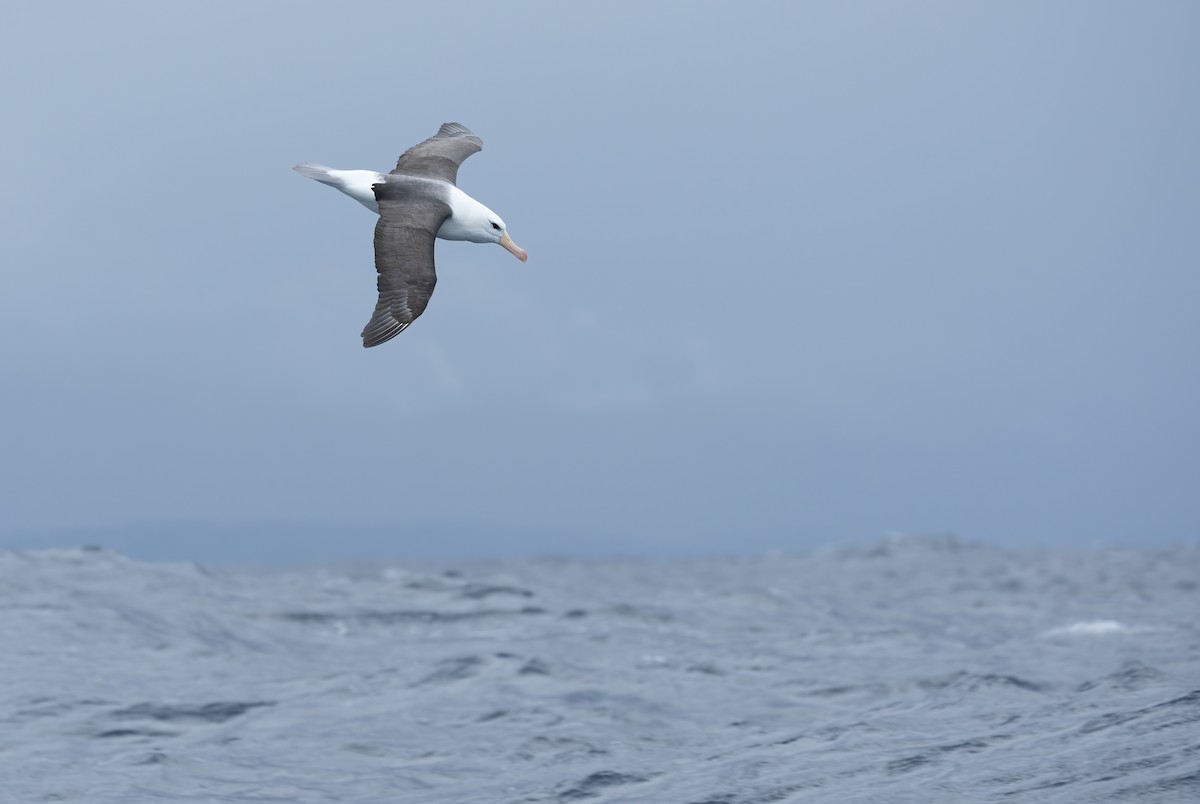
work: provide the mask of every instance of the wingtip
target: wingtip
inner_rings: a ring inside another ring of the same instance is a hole
[[[361,334],[364,348],[372,348],[388,341],[395,337],[406,329],[410,323],[402,323],[389,315],[385,317],[373,317]]]
[[[465,126],[457,122],[444,122],[439,129],[438,134],[445,136],[475,136],[473,132]]]

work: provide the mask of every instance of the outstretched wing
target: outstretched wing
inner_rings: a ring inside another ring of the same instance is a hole
[[[409,175],[442,180],[456,185],[457,172],[464,159],[482,150],[483,144],[481,139],[464,126],[457,123],[444,123],[434,136],[410,148],[401,155],[392,174]]]
[[[378,276],[378,301],[372,317],[362,332],[364,347],[376,346],[398,335],[425,310],[436,284],[434,246],[437,231],[452,211],[445,201],[421,191],[419,183],[395,180],[373,186],[380,209],[380,216],[375,229],[375,259]]]

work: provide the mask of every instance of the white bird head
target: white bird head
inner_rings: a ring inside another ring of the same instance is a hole
[[[527,252],[515,244],[509,235],[503,219],[486,206],[468,197],[470,204],[455,204],[453,208],[453,239],[461,239],[481,243],[498,243],[524,263],[528,258]],[[443,230],[443,237],[447,233]]]

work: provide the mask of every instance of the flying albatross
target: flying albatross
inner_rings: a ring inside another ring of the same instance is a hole
[[[434,136],[404,151],[389,175],[367,170],[339,170],[312,163],[299,164],[293,168],[305,176],[338,189],[379,214],[374,239],[379,298],[374,313],[362,333],[364,348],[379,345],[399,334],[424,312],[436,284],[434,253],[435,238],[500,244],[524,263],[529,255],[513,242],[501,217],[456,187],[457,171],[464,160],[484,147],[481,139],[460,123],[444,123]]]

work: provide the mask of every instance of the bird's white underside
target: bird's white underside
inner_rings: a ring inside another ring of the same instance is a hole
[[[342,170],[331,169],[327,171],[330,181],[323,182],[338,189],[361,203],[378,215],[379,209],[372,185],[386,181],[386,175],[374,171],[364,170]]]

